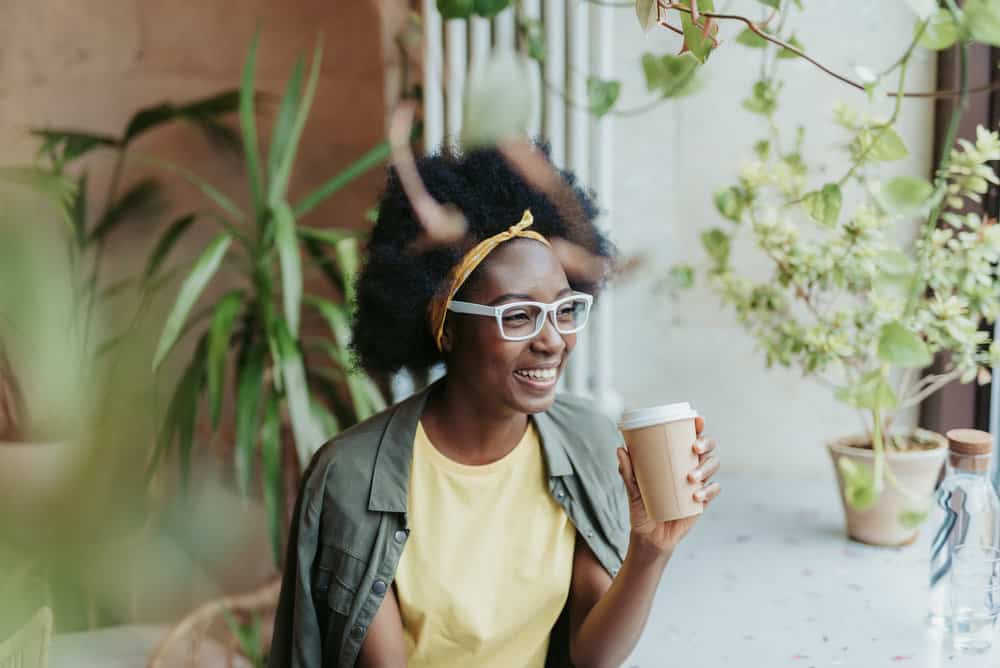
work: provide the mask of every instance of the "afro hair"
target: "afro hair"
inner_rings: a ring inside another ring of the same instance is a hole
[[[444,360],[435,346],[428,321],[428,305],[467,250],[480,241],[505,230],[519,220],[525,209],[531,209],[534,219],[533,229],[547,238],[560,238],[575,243],[597,256],[612,258],[613,246],[594,224],[598,211],[593,194],[580,187],[572,173],[560,171],[580,207],[563,207],[576,209],[584,220],[567,220],[570,213],[555,206],[551,200],[530,185],[515,171],[496,148],[484,148],[462,153],[452,149],[420,159],[416,167],[428,191],[439,203],[450,203],[462,211],[468,225],[465,237],[452,245],[420,251],[413,250],[423,232],[395,171],[390,168],[386,187],[379,202],[377,218],[356,285],[356,308],[353,321],[352,347],[358,365],[371,373],[392,373],[403,368],[420,372]],[[571,282],[572,287],[595,295],[600,285]]]

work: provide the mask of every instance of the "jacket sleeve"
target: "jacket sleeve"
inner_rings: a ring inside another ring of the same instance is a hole
[[[323,631],[320,627],[317,611],[313,602],[311,573],[318,548],[320,519],[325,488],[327,465],[322,449],[307,471],[292,516],[279,600],[276,615],[268,668],[318,668],[322,665]]]

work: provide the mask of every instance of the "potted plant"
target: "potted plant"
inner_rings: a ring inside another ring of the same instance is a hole
[[[895,128],[904,95],[897,93],[891,114],[879,118],[839,104],[830,111],[845,135],[849,168],[835,179],[820,176],[809,156],[802,154],[802,127],[793,138],[774,118],[781,94],[780,63],[793,39],[783,19],[777,26],[751,25],[736,41],[761,50],[764,63],[743,108],[768,119],[769,134],[753,144],[753,157],[742,168],[737,182],[715,193],[715,207],[728,224],[707,230],[701,238],[708,261],[706,275],[711,288],[756,341],[768,365],[793,366],[832,389],[837,399],[860,411],[866,430],[827,444],[841,489],[850,538],[875,545],[902,545],[912,541],[932,505],[932,495],[946,452],[945,438],[925,431],[896,429],[892,418],[900,410],[914,407],[950,381],[988,383],[991,367],[1000,364],[1000,347],[979,324],[994,321],[1000,310],[1000,289],[995,264],[1000,255],[1000,225],[967,207],[999,181],[989,162],[1000,159],[1000,136],[979,126],[975,141],[954,140],[968,90],[965,66],[970,42],[999,43],[1000,35],[980,23],[986,3],[970,3],[965,12],[949,2],[943,8],[931,3],[917,19],[912,41],[896,63],[881,73],[860,71],[867,96],[886,95],[885,85],[904,92],[907,66],[917,48],[958,48],[963,80],[932,181],[916,175],[882,179],[880,165],[905,157],[907,150]],[[763,279],[744,273],[731,262],[731,248],[741,242],[766,258],[771,273]],[[674,287],[690,287],[696,273],[691,265],[673,267],[669,280]],[[937,354],[945,360],[941,373],[921,375]],[[913,242],[900,243],[903,229],[917,232]],[[845,192],[859,201],[850,211],[844,206]],[[790,55],[804,54],[799,44]],[[781,2],[782,18],[790,4]]]

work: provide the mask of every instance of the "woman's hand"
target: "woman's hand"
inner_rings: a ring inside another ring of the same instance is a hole
[[[643,544],[659,553],[671,553],[699,518],[701,514],[675,520],[657,522],[648,516],[634,474],[629,454],[625,448],[619,447],[617,451],[619,467],[629,498],[632,536]],[[719,470],[720,464],[718,457],[711,454],[716,448],[715,440],[702,438],[704,427],[704,420],[699,416],[696,420],[696,431],[699,439],[691,446],[695,453],[699,455],[699,465],[689,473],[688,480],[695,484],[702,483],[693,493],[693,498],[699,502],[710,503],[719,493],[721,488],[718,482],[710,482],[713,475]]]

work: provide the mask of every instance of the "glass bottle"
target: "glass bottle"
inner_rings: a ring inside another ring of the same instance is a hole
[[[1000,501],[990,478],[990,462],[993,440],[991,433],[970,429],[953,429],[947,433],[949,452],[947,474],[937,490],[936,531],[931,544],[930,567],[930,602],[928,620],[930,624],[950,629],[952,619],[949,586],[952,558],[959,545],[974,545],[1000,548]]]

